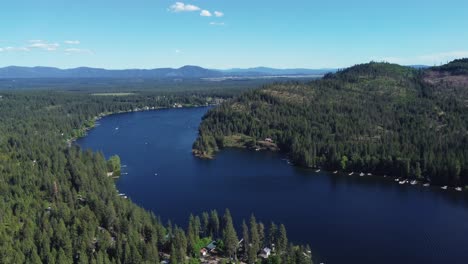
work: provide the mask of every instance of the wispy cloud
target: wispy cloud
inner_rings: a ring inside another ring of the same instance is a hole
[[[79,45],[80,43],[80,41],[76,40],[68,40],[64,41],[65,44],[72,45]]]
[[[210,11],[206,10],[202,10],[200,14],[200,16],[207,17],[211,17],[212,15]]]
[[[7,46],[9,47],[0,48],[0,51],[13,52],[19,51],[24,52],[30,51],[29,50],[29,48],[25,47],[15,47]]]
[[[209,24],[213,26],[225,26],[225,23],[223,22],[210,22]]]
[[[425,54],[417,56],[401,57],[376,57],[372,58],[373,60],[384,61],[405,65],[417,64],[430,65],[437,65],[446,63],[455,59],[461,58],[468,57],[468,50],[460,50],[456,51],[453,51]]]
[[[210,11],[191,4],[186,4],[182,2],[176,2],[175,4],[171,5],[168,9],[168,11],[175,13],[188,12],[200,11],[200,16],[205,17],[213,17],[211,16],[219,17],[223,17],[224,13],[220,11],[216,11],[212,12]]]
[[[189,4],[185,4],[182,2],[176,2],[176,3],[169,7],[169,10],[176,13],[181,12],[187,12],[200,11],[198,10],[202,9],[197,6]]]
[[[78,53],[85,54],[93,54],[93,51],[89,49],[70,48],[60,49],[60,43],[53,43],[46,41],[38,39],[32,39],[27,41],[26,45],[22,46],[12,46],[0,47],[0,52],[27,52],[35,50],[52,51],[57,51],[59,50],[64,52],[69,55],[70,54],[74,54]],[[76,45],[80,44],[80,41],[76,40],[67,40],[62,42],[69,45]]]
[[[66,54],[78,54],[76,53],[85,54],[93,54],[93,52],[91,50],[87,49],[72,48],[68,48],[64,50]]]
[[[179,54],[183,52],[179,49],[176,49],[175,52],[177,54]]]
[[[32,43],[26,48],[33,49],[39,49],[47,51],[56,51],[59,47],[60,45],[57,43],[49,43],[45,41],[39,40],[31,40],[28,42]]]

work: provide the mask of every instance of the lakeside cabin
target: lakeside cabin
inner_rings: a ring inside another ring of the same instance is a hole
[[[269,258],[269,257],[271,254],[271,249],[267,247],[266,247],[262,249],[260,254],[258,255],[261,257],[265,259]]]
[[[266,142],[273,143],[273,140],[270,138],[269,137],[265,138],[265,140]]]
[[[217,245],[216,242],[217,241],[213,241],[209,243],[205,248],[207,251],[211,253],[211,252],[215,250]]]
[[[201,248],[199,252],[202,257],[204,257],[208,255],[208,253],[216,253],[214,252],[217,246],[216,241],[211,241],[208,245],[202,248]]]

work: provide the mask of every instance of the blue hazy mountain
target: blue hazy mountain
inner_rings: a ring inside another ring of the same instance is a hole
[[[246,69],[236,68],[224,70],[221,70],[224,74],[229,75],[240,75],[240,76],[244,75],[248,76],[269,75],[285,75],[283,76],[292,75],[321,75],[325,74],[329,72],[335,72],[337,69],[307,69],[303,68],[287,69],[280,69],[264,67],[258,67],[254,68],[248,68]]]
[[[112,70],[97,68],[83,67],[68,69],[62,69],[51,67],[28,67],[11,66],[0,68],[0,78],[8,79],[11,78],[122,78],[139,78],[152,79],[175,78],[207,78],[231,76],[286,76],[309,75],[322,75],[328,72],[334,72],[336,69],[278,69],[263,67],[244,69],[237,69],[221,70],[207,69],[197,66],[185,66],[176,69],[172,68],[142,69],[132,69]]]
[[[150,79],[155,78],[194,78],[219,77],[223,75],[222,73],[218,71],[205,69],[197,66],[185,66],[177,69],[169,68],[147,69],[134,69],[112,70],[96,68],[82,67],[70,69],[62,69],[50,67],[27,67],[9,66],[11,67],[0,68],[0,78],[146,78]]]

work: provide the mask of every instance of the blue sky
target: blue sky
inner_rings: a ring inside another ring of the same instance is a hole
[[[27,66],[53,66],[63,68],[82,66],[110,68],[140,68],[179,67],[185,65],[198,65],[209,68],[224,68],[266,66],[282,68],[328,68],[343,67],[372,60],[393,62],[403,64],[440,64],[459,57],[468,57],[468,0],[425,1],[415,0],[369,1],[365,0],[343,1],[294,0],[282,1],[250,0],[183,0],[177,1],[153,0],[16,0],[2,3],[0,11],[0,67],[12,65]]]

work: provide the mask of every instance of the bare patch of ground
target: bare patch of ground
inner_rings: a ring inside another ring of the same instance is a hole
[[[448,72],[440,71],[427,71],[423,79],[425,82],[430,84],[437,85],[445,84],[445,85],[453,87],[468,87],[468,75],[452,75]]]

